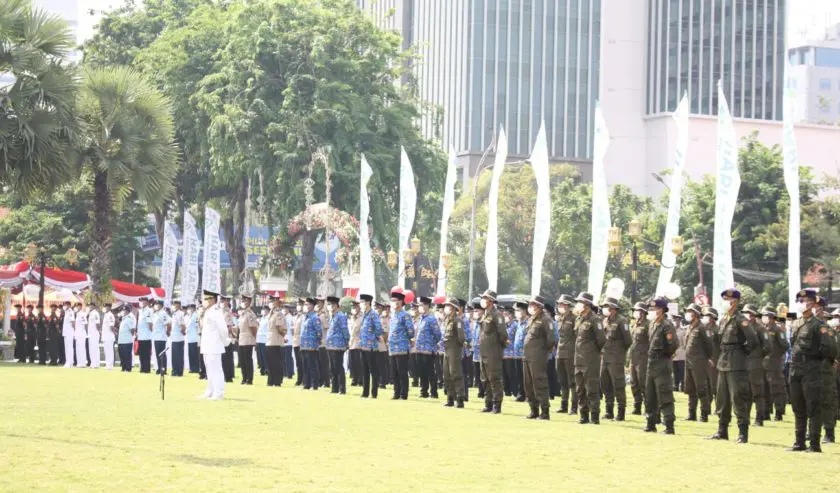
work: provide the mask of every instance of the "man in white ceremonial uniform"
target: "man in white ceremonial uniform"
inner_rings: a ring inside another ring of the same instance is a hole
[[[62,335],[63,336],[65,352],[65,360],[64,367],[69,368],[73,366],[74,356],[74,319],[75,313],[72,309],[70,302],[65,302],[63,310]]]
[[[88,345],[90,364],[90,368],[100,368],[100,351],[99,347],[101,336],[100,328],[101,318],[99,310],[95,303],[91,303],[89,306],[90,310],[87,317],[88,339]]]
[[[104,311],[102,319],[102,340],[105,359],[105,366],[107,370],[113,369],[114,363],[114,346],[116,339],[115,331],[116,318],[113,312],[111,303],[106,303],[104,306]]]
[[[203,298],[204,311],[201,326],[200,349],[206,369],[206,375],[208,383],[205,393],[198,397],[214,400],[221,400],[224,396],[225,380],[222,368],[222,356],[225,352],[229,334],[228,326],[223,313],[217,301],[218,294],[210,291],[204,291]]]
[[[76,351],[75,350],[77,368],[82,368],[86,367],[88,362],[87,357],[86,345],[87,341],[87,314],[83,311],[80,302],[76,307],[74,318],[75,318],[75,328],[74,335]]]

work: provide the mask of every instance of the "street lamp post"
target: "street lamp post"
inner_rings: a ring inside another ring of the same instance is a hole
[[[52,263],[54,260],[52,255],[48,253],[45,247],[38,247],[33,241],[27,245],[24,251],[24,256],[30,264],[37,264],[40,268],[39,291],[39,296],[38,305],[44,306],[46,268],[48,263]],[[65,258],[71,265],[75,265],[78,260],[78,250],[74,247],[68,250],[65,254]]]
[[[495,149],[495,134],[493,140],[484,152],[481,157],[474,177],[471,214],[469,252],[469,274],[467,300],[472,299],[472,295],[474,283],[474,271],[475,241],[475,220],[477,197],[477,186],[480,174],[485,168],[486,159],[491,149]]]
[[[643,238],[641,221],[634,219],[628,223],[628,235],[631,240],[630,250],[631,262],[631,303],[636,303],[639,297],[638,278],[639,256],[638,247],[640,242],[650,244],[657,247],[659,246]],[[608,235],[608,243],[610,254],[619,254],[621,250],[621,229],[615,226],[610,228]],[[683,238],[680,236],[674,236],[671,242],[671,250],[677,257],[683,253]]]

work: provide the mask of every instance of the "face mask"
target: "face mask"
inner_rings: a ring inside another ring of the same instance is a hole
[[[575,315],[579,315],[583,312],[584,308],[584,306],[582,302],[577,302],[574,307],[573,312]]]
[[[693,322],[695,318],[695,314],[691,312],[687,312],[685,317],[687,322],[691,323],[692,322]]]
[[[304,313],[308,313],[310,310],[310,306],[306,305],[303,307],[303,311]]]
[[[328,312],[333,313],[335,311],[335,307],[332,305],[328,305],[327,308]]]
[[[520,321],[523,319],[524,315],[523,311],[521,310],[516,310],[515,312],[515,316],[516,320]]]
[[[452,307],[448,306],[444,307],[444,313],[447,317],[448,316],[452,314]]]
[[[657,314],[654,312],[649,312],[646,317],[648,321],[655,321],[657,317]]]
[[[800,314],[804,312],[806,308],[806,307],[805,303],[800,302],[796,302],[794,305],[794,309],[796,313]]]
[[[634,311],[633,314],[634,318],[637,320],[641,318],[642,314],[642,312],[640,311]]]
[[[732,307],[736,307],[738,303],[737,300],[731,300],[729,301],[729,305],[732,309]]]
[[[297,312],[302,312],[304,308],[303,305],[298,305],[296,309]]]
[[[535,314],[536,310],[534,307],[529,307],[528,310],[529,315],[533,316]]]
[[[566,314],[568,309],[567,308],[565,305],[560,305],[557,310],[559,314]]]
[[[828,321],[828,325],[832,327],[833,328],[838,326],[839,324],[840,326],[840,320],[836,319],[832,319]]]
[[[473,315],[473,319],[478,320],[480,319],[480,312],[476,311],[474,311],[472,315]]]
[[[712,319],[708,316],[703,316],[701,320],[701,322],[705,325],[706,325],[710,324],[711,320]]]
[[[398,302],[390,302],[391,309],[394,311],[396,311],[398,308]]]
[[[363,311],[367,311],[369,310],[369,306],[368,304],[363,302],[362,304],[361,302],[361,308]]]
[[[748,321],[752,322],[755,318],[755,316],[751,314],[746,314],[746,317]]]
[[[480,306],[485,309],[487,308],[487,303],[488,303],[486,299],[481,299],[480,302]]]
[[[768,325],[770,322],[770,317],[765,315],[764,317],[763,315],[761,319],[763,324]]]
[[[417,308],[420,314],[426,314],[427,312],[427,310],[425,306],[421,306]]]

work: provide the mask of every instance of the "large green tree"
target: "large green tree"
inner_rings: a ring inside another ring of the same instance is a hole
[[[110,293],[111,265],[114,214],[126,205],[126,200],[133,194],[154,211],[172,194],[174,178],[177,172],[177,152],[172,140],[174,132],[169,101],[138,72],[127,68],[93,68],[86,71],[79,95],[78,108],[79,117],[85,126],[85,134],[80,151],[80,164],[92,183],[93,199],[91,257],[90,271],[95,295],[106,295]]]
[[[9,84],[0,82],[0,182],[24,193],[51,189],[72,176],[72,146],[77,126],[73,110],[76,86],[73,67],[67,63],[66,57],[73,46],[73,36],[66,22],[42,9],[32,7],[30,0],[4,0],[0,5],[0,74],[13,80]]]

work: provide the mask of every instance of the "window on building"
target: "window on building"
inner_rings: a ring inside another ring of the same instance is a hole
[[[815,48],[815,66],[840,68],[840,49],[830,48]]]
[[[830,91],[831,89],[831,80],[826,78],[822,78],[824,79],[820,79],[819,87],[821,91]]]

